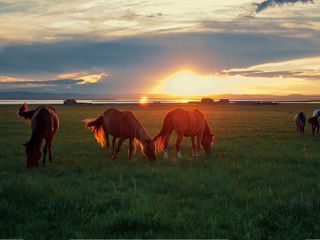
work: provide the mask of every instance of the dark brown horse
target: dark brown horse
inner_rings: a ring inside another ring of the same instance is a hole
[[[34,166],[38,166],[38,162],[41,157],[41,153],[40,149],[42,141],[42,139],[45,139],[45,145],[43,149],[43,164],[45,164],[46,156],[47,151],[49,151],[49,161],[52,161],[51,146],[53,137],[57,130],[59,126],[59,122],[58,117],[54,108],[50,107],[39,107],[34,110],[29,110],[28,106],[25,102],[18,111],[18,115],[26,119],[27,120],[31,121],[31,126],[32,132],[31,139],[25,144],[24,144],[27,156],[27,167],[29,168]]]
[[[315,132],[316,130],[318,134],[319,132],[319,126],[318,117],[314,116],[308,119],[308,124],[310,124],[312,128],[312,131],[314,137]]]
[[[115,159],[120,150],[122,143],[127,139],[129,139],[129,148],[128,155],[129,161],[132,157],[132,151],[135,143],[139,143],[143,154],[151,160],[156,160],[155,151],[155,147],[154,143],[139,120],[135,116],[132,112],[128,111],[122,111],[112,108],[106,110],[103,114],[95,119],[88,119],[84,120],[85,126],[91,129],[96,140],[101,147],[107,146],[108,157],[110,155],[109,146],[109,134],[113,136],[112,145],[112,155],[113,159]],[[115,148],[116,139],[120,138],[117,144]]]
[[[183,137],[191,137],[192,143],[193,155],[197,158],[200,154],[201,144],[206,154],[210,154],[211,148],[211,144],[214,136],[211,132],[207,122],[202,112],[198,110],[186,110],[178,108],[166,114],[161,131],[154,139],[156,146],[158,151],[164,150],[164,158],[168,158],[168,151],[167,149],[170,136],[174,129],[177,135],[176,144],[177,157],[182,158],[181,154],[180,147]]]
[[[305,133],[304,132],[305,125],[306,121],[306,114],[304,112],[300,112],[296,114],[294,118],[294,121],[296,125],[296,131],[300,133],[301,134]]]

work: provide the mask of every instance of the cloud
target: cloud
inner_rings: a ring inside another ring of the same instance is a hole
[[[54,86],[61,85],[71,85],[85,83],[85,80],[79,79],[59,79],[57,80],[37,80],[29,81],[31,80],[14,81],[0,82],[0,85],[29,85],[27,84],[34,85],[50,85]]]
[[[115,93],[144,92],[166,76],[182,69],[192,69],[200,73],[207,73],[220,72],[226,69],[246,68],[255,65],[272,62],[315,55],[320,55],[320,42],[294,35],[290,36],[278,36],[273,34],[230,32],[200,32],[196,33],[187,33],[165,34],[158,36],[142,36],[109,41],[98,41],[90,39],[85,39],[74,41],[60,41],[52,43],[14,44],[0,49],[0,73],[6,76],[25,80],[42,81],[53,79],[66,79],[85,80],[88,84],[79,83],[66,85],[61,84],[53,88],[48,87],[52,82],[38,84],[38,89],[42,88],[45,91],[63,92],[72,90],[76,93],[111,94]],[[264,72],[252,72],[246,74],[265,75]],[[93,83],[98,79],[97,83]]]
[[[304,3],[314,3],[314,1],[312,0],[265,0],[260,3],[253,3],[252,5],[254,8],[255,13],[258,13],[267,9],[271,7],[278,6],[286,5],[287,4]]]
[[[320,61],[320,56],[315,57],[304,58],[282,61],[265,63],[265,64],[251,66],[247,68],[237,69],[230,69],[221,71],[218,75],[231,76],[238,76],[254,78],[276,78],[299,79],[303,79],[307,81],[314,80],[320,80],[320,70],[319,66],[313,63]]]

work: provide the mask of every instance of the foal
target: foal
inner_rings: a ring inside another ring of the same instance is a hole
[[[49,161],[52,162],[51,148],[52,140],[54,135],[58,129],[59,125],[58,117],[54,108],[50,107],[39,107],[34,110],[29,110],[28,106],[25,102],[18,111],[19,116],[31,121],[31,126],[32,132],[31,139],[27,143],[23,144],[25,146],[25,150],[27,155],[27,167],[30,168],[34,166],[38,166],[38,162],[41,157],[41,153],[40,149],[43,138],[46,142],[43,150],[43,166],[45,163],[47,151],[48,149],[49,153]]]
[[[306,114],[304,112],[300,112],[296,114],[294,118],[294,121],[296,125],[296,131],[300,133],[301,134],[305,133],[304,132],[305,125],[306,121]]]
[[[319,126],[318,117],[314,116],[308,119],[308,124],[311,124],[313,136],[314,136],[316,129],[318,134],[319,132]]]

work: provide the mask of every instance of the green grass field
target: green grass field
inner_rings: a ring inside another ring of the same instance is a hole
[[[176,160],[174,147],[175,135],[170,140],[170,160],[163,160],[160,154],[156,162],[150,162],[146,159],[127,161],[127,143],[123,145],[118,160],[106,160],[106,151],[101,149],[96,143],[91,132],[83,127],[80,120],[100,115],[106,106],[55,106],[60,118],[60,128],[54,139],[53,146],[53,163],[30,170],[26,169],[26,159],[22,144],[30,138],[31,128],[16,116],[17,106],[0,106],[0,238],[49,239],[92,238],[217,238],[240,239],[297,239],[320,238],[320,135],[312,137],[310,126],[306,126],[305,136],[299,136],[295,131],[293,116],[298,111],[305,111],[309,116],[316,105],[308,104],[281,104],[277,106],[243,106],[223,105],[209,106],[186,104],[182,105],[164,104],[145,107],[123,105],[118,108],[132,110],[145,126],[152,137],[160,130],[165,113],[178,106],[192,109],[197,108],[205,113],[216,136],[213,156],[209,158],[203,157],[197,160],[191,158],[191,140],[184,138],[182,150],[183,160]]]

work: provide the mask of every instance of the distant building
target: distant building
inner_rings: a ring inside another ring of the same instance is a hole
[[[214,100],[210,98],[202,98],[201,101],[202,104],[214,104]]]
[[[68,99],[64,101],[64,105],[76,105],[77,103],[77,101],[73,99]]]
[[[230,103],[229,99],[221,99],[220,98],[219,103],[228,104]]]

